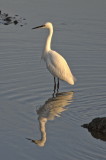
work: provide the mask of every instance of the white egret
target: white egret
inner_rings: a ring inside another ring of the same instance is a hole
[[[45,47],[43,51],[42,57],[46,63],[47,68],[54,77],[54,93],[56,89],[56,77],[58,80],[57,87],[57,91],[58,93],[59,85],[59,79],[65,81],[70,84],[73,85],[74,85],[75,81],[75,78],[72,73],[66,61],[60,54],[55,51],[51,49],[51,41],[53,33],[53,27],[52,23],[48,22],[43,25],[37,27],[31,28],[34,29],[41,28],[45,28],[49,29],[49,33],[46,41]]]

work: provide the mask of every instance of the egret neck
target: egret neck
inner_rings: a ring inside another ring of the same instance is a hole
[[[53,26],[51,26],[48,28],[49,32],[45,45],[44,50],[42,56],[43,59],[46,53],[47,54],[51,49],[51,43],[53,32]]]

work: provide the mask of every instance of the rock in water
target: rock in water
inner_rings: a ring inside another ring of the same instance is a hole
[[[90,133],[91,131],[91,135],[96,138],[99,139],[104,140],[102,141],[106,141],[106,117],[102,117],[102,118],[99,117],[94,119],[89,123],[87,124],[83,124],[82,127],[87,128]]]
[[[14,24],[15,25],[19,24],[21,27],[27,24],[25,21],[26,21],[26,19],[21,17],[17,15],[13,16],[10,16],[10,15],[6,13],[2,13],[0,9],[0,24],[7,25]]]

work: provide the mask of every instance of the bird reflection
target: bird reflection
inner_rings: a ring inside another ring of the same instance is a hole
[[[74,94],[74,92],[64,92],[62,93],[57,93],[54,98],[54,95],[53,97],[48,99],[43,106],[42,106],[37,110],[39,125],[40,130],[41,134],[41,139],[37,140],[34,140],[27,138],[28,140],[32,140],[31,141],[39,146],[43,147],[45,144],[47,138],[46,133],[46,124],[48,120],[54,120],[56,116],[57,117],[60,117],[61,113],[66,110],[69,109],[65,107],[67,106],[72,102]]]

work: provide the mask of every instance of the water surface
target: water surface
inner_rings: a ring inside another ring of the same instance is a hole
[[[19,15],[26,18],[28,24],[22,27],[13,25],[5,26],[0,23],[0,129],[0,156],[4,159],[15,159],[29,160],[38,159],[36,160],[46,159],[89,160],[105,160],[106,156],[106,144],[103,140],[96,139],[85,129],[81,127],[82,124],[90,122],[93,118],[106,116],[106,37],[106,4],[105,0],[99,1],[100,0],[88,1],[68,1],[70,0],[62,1],[52,1],[44,0],[45,1],[38,0],[24,1],[8,0],[1,0],[0,5],[2,10],[12,15],[18,14]],[[44,40],[47,34],[45,30],[40,30],[32,31],[31,28],[40,25],[48,21],[53,22],[55,30],[52,43],[52,48],[62,54],[66,59],[77,79],[76,85],[71,86],[61,81],[59,95],[53,97],[53,78],[46,69],[45,64],[41,60],[42,49],[44,45]],[[46,140],[42,147],[27,140],[36,140],[41,139],[42,134],[40,128],[40,123],[43,116],[43,128],[45,125],[46,136]]]

